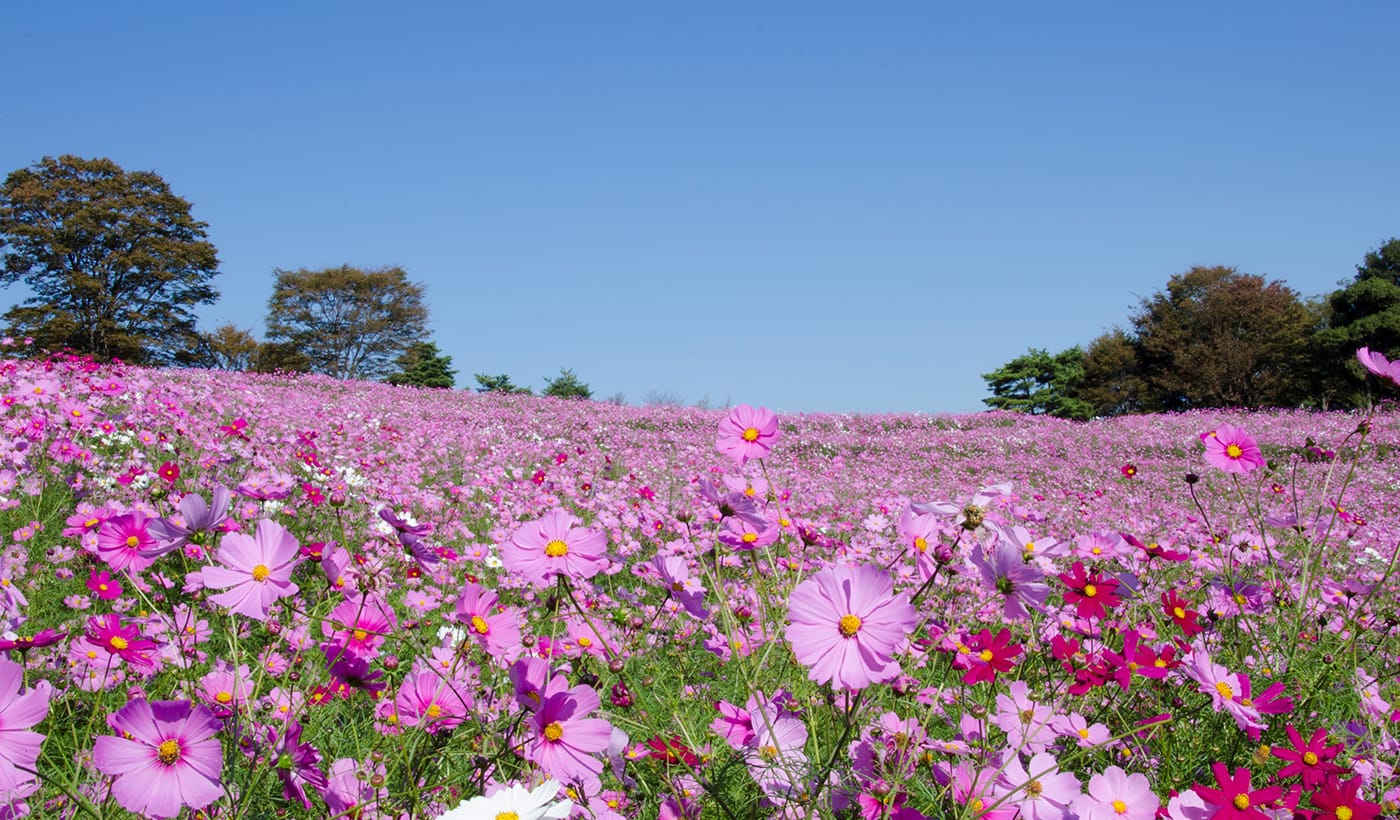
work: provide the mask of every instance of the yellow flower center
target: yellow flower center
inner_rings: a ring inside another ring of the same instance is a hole
[[[774,761],[778,756],[778,749],[772,745],[766,745],[760,748],[760,754],[762,758],[768,761]]]
[[[1227,700],[1232,700],[1234,696],[1232,688],[1226,682],[1218,682],[1215,687],[1220,696]]]
[[[1032,797],[1037,797],[1043,793],[1043,786],[1041,782],[1037,780],[1032,780],[1024,786],[1027,794]]]
[[[435,703],[429,705],[425,712],[426,716],[431,719],[437,718],[442,714],[442,709],[440,705]]]
[[[928,545],[926,539],[922,537],[916,537],[913,542],[914,547],[920,552],[926,551]]]
[[[505,812],[500,812],[495,816],[494,820],[519,820],[519,815],[513,811],[503,811]]]
[[[1236,459],[1240,458],[1243,453],[1242,449],[1236,444],[1229,444],[1226,449],[1226,454],[1229,458]],[[1246,807],[1247,805],[1247,797],[1246,799]]]
[[[1308,751],[1303,754],[1302,759],[1303,762],[1308,765],[1317,765],[1319,758],[1313,751]]]
[[[578,638],[578,643],[580,647],[586,648],[590,647],[593,643],[591,639],[585,636]]]
[[[979,652],[979,658],[984,662],[990,662],[995,657],[993,652],[987,648]]]
[[[231,693],[227,691],[221,691],[216,694],[215,699],[218,703],[223,704],[231,703],[233,697]]]
[[[353,631],[354,639],[358,641],[365,641],[368,636],[368,631],[361,629],[357,629]]]
[[[564,556],[568,553],[568,548],[567,543],[561,540],[555,539],[548,542],[544,549],[545,556],[556,558]]]
[[[1128,808],[1126,803],[1120,799],[1112,801],[1112,807],[1117,814],[1125,814]]]
[[[178,760],[180,751],[178,742],[173,739],[168,739],[159,744],[158,749],[158,754],[160,761],[168,765],[172,765]]]
[[[551,722],[544,728],[543,732],[545,739],[551,742],[558,742],[562,737],[564,732],[562,726],[557,722]]]
[[[258,582],[264,582],[270,575],[270,570],[266,565],[258,564],[253,569],[251,574],[253,579]]]
[[[127,538],[125,543],[128,548],[135,548],[140,544],[139,539],[136,535],[132,535]]]
[[[1183,619],[1186,617],[1186,613],[1183,607],[1178,606],[1173,608],[1173,612],[1174,616],[1179,619]]]
[[[470,621],[472,629],[479,634],[489,634],[489,625],[482,617],[475,615],[472,616]]]
[[[1235,808],[1242,811],[1248,809],[1250,806],[1249,796],[1245,793],[1239,793],[1233,798],[1232,803]]]
[[[842,635],[849,638],[855,635],[859,630],[862,624],[861,619],[853,614],[847,614],[842,617],[839,622],[839,629]]]
[[[122,637],[118,636],[112,636],[109,640],[109,646],[114,650],[119,651],[127,649],[129,645],[128,641]]]
[[[1351,820],[1353,816],[1353,810],[1348,806],[1338,806],[1334,809],[1334,813],[1338,820]]]
[[[752,532],[747,532],[743,534],[741,540],[746,543],[751,544],[757,541],[757,534]]]
[[[1244,605],[1247,601],[1246,597],[1239,593],[1236,593],[1233,597],[1234,602],[1238,605]]]
[[[89,529],[94,527],[100,523],[99,519],[95,518],[88,518],[84,523],[83,527]]]
[[[1083,739],[1088,739],[1090,734],[1089,730],[1086,728],[1082,728],[1077,730],[1077,734]]]
[[[747,442],[754,442],[759,438],[760,434],[756,428],[750,427],[743,431],[742,438]]]
[[[1095,586],[1091,584],[1086,584],[1083,590],[1083,596],[1092,598],[1096,596],[1097,590]]]

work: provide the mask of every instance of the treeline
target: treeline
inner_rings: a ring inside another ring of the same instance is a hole
[[[65,154],[10,173],[0,190],[0,285],[26,284],[32,295],[4,314],[7,336],[29,340],[31,351],[67,351],[150,366],[188,366],[235,370],[316,372],[342,379],[371,379],[425,387],[452,388],[457,371],[429,338],[426,289],[398,267],[276,270],[265,321],[265,340],[230,322],[206,333],[197,327],[194,307],[215,303],[220,293],[212,286],[220,265],[205,223],[192,218],[190,202],[173,194],[164,179],[152,172],[127,172],[109,159],[86,159]],[[590,398],[593,391],[570,370],[562,368],[558,377],[545,378],[544,396]],[[475,374],[481,391],[529,393],[504,374]]]
[[[1199,408],[1306,407],[1336,409],[1364,406],[1370,401],[1372,384],[1354,356],[1361,346],[1388,353],[1400,351],[1400,239],[1391,239],[1366,255],[1353,276],[1328,296],[1305,300],[1285,284],[1227,267],[1197,267],[1171,278],[1164,289],[1140,301],[1126,327],[1115,327],[1087,344],[1055,353],[1035,348],[983,376],[992,395],[983,402],[993,408],[1079,419],[1137,413],[1180,411]]]

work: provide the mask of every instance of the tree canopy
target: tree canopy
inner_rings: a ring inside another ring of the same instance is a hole
[[[579,379],[572,369],[561,368],[559,376],[553,378],[545,377],[546,384],[541,395],[559,398],[567,398],[590,399],[592,395],[591,387]]]
[[[395,361],[411,344],[427,335],[428,312],[424,303],[425,287],[408,280],[406,272],[398,267],[367,269],[345,266],[320,270],[276,270],[273,294],[269,301],[266,325],[268,341],[288,345],[307,359],[311,370],[341,379],[383,379],[395,370]]]
[[[173,194],[164,179],[152,172],[128,172],[109,159],[87,159],[65,154],[10,173],[0,190],[0,249],[4,250],[0,281],[9,286],[23,281],[33,295],[5,314],[12,335],[33,336],[37,347],[56,350],[65,347],[105,359],[112,357],[143,364],[185,363],[197,354],[200,340],[192,307],[215,302],[219,293],[210,285],[218,270],[217,252],[206,236],[207,224],[193,219],[190,202]]]
[[[415,342],[396,361],[398,371],[388,377],[387,381],[391,384],[433,388],[445,388],[450,389],[454,387],[456,370],[451,367],[451,357],[442,354],[434,342]]]
[[[1012,360],[997,370],[983,375],[993,396],[983,400],[990,408],[1083,419],[1092,416],[1092,407],[1077,397],[1079,385],[1083,378],[1084,352],[1076,346],[1054,355],[1043,349],[1030,349],[1027,353]]]
[[[489,393],[523,394],[528,395],[533,392],[530,388],[515,385],[508,374],[495,374],[475,373],[474,379],[478,385],[478,392]]]

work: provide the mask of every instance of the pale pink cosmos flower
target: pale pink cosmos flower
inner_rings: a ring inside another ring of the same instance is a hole
[[[1102,773],[1091,776],[1087,792],[1076,800],[1075,805],[1081,820],[1154,820],[1161,801],[1152,790],[1148,778],[1140,773],[1128,774],[1118,766],[1110,766]]]
[[[1012,802],[1020,806],[1020,820],[1061,820],[1072,814],[1072,806],[1082,793],[1080,781],[1073,773],[1059,771],[1057,758],[1046,752],[1035,753],[1028,764],[1022,765],[1019,755],[1012,755],[1005,765],[1003,777],[1018,790],[1012,794]]]
[[[110,793],[123,808],[142,816],[160,818],[177,817],[186,806],[197,809],[205,807],[221,796],[222,747],[214,736],[221,726],[220,721],[204,706],[185,701],[150,701],[139,699],[129,702],[109,718],[109,723],[123,735],[98,737],[93,750],[93,762],[102,773],[115,778]]]
[[[789,599],[789,624],[786,635],[798,660],[809,668],[809,677],[819,683],[830,681],[835,689],[855,690],[895,678],[900,674],[900,666],[893,659],[894,650],[905,640],[916,624],[916,613],[904,594],[893,595],[893,581],[887,573],[873,566],[827,566],[798,586]]]
[[[29,772],[35,769],[45,735],[28,730],[44,720],[48,714],[52,690],[49,683],[41,681],[26,691],[21,691],[23,687],[23,671],[21,665],[0,657],[0,794],[16,792],[30,784],[38,785],[35,776]]]
[[[1391,361],[1378,351],[1372,351],[1367,347],[1362,347],[1357,352],[1357,357],[1361,364],[1369,371],[1400,386],[1400,360]]]
[[[1228,473],[1241,474],[1252,472],[1265,465],[1265,461],[1255,440],[1244,429],[1228,424],[1224,424],[1214,430],[1200,435],[1206,447],[1205,457],[1208,463]]]
[[[762,458],[768,455],[781,436],[776,415],[766,408],[756,408],[745,404],[734,407],[719,423],[715,447],[722,453],[732,458],[741,465],[751,458]]]
[[[554,509],[538,520],[521,525],[501,549],[501,558],[506,570],[517,573],[538,586],[545,586],[561,575],[577,580],[589,578],[601,571],[606,561],[606,537],[602,532],[581,527],[578,519],[564,509]]]
[[[289,579],[299,560],[300,549],[297,540],[278,523],[262,519],[256,526],[256,539],[236,532],[224,535],[217,553],[218,564],[206,567],[201,571],[205,587],[224,588],[228,591],[209,597],[211,602],[227,607],[233,612],[260,620],[267,620],[270,605],[277,600],[298,593],[299,587]]]

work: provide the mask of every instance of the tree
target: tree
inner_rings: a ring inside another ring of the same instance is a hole
[[[259,373],[292,372],[308,373],[313,371],[313,364],[303,351],[293,344],[285,342],[265,342],[259,345],[252,362],[252,370]]]
[[[1316,335],[1314,347],[1317,368],[1326,385],[1334,390],[1339,403],[1354,405],[1364,401],[1363,378],[1365,373],[1355,359],[1355,351],[1363,346],[1379,351],[1392,358],[1400,355],[1400,239],[1392,238],[1377,249],[1366,254],[1353,279],[1326,299],[1326,327]]]
[[[592,395],[591,388],[585,383],[581,382],[572,369],[565,369],[561,367],[560,376],[553,378],[545,377],[545,387],[540,393],[545,396],[570,399],[574,398],[583,399],[590,399]]]
[[[434,342],[415,342],[397,360],[398,372],[389,376],[387,380],[390,384],[434,388],[443,388],[450,389],[454,387],[456,370],[451,367],[451,357],[442,355]]]
[[[1078,394],[1079,398],[1088,403],[1096,416],[1111,416],[1143,412],[1149,402],[1148,389],[1143,377],[1134,340],[1124,330],[1116,327],[1090,343],[1083,360],[1083,379]]]
[[[182,363],[196,355],[199,340],[193,306],[213,303],[219,294],[210,284],[219,271],[216,250],[207,238],[207,224],[193,219],[190,202],[173,194],[164,179],[153,172],[128,172],[109,159],[85,159],[65,154],[10,173],[0,190],[0,250],[4,250],[0,282],[7,286],[23,281],[33,295],[4,314],[13,335],[33,336],[37,347],[52,349],[68,348],[104,359],[115,357],[132,362],[152,364]]]
[[[474,377],[479,387],[477,392],[488,393],[523,394],[530,395],[533,391],[528,387],[522,387],[515,385],[507,374],[491,375],[477,372]]]
[[[1308,338],[1313,330],[1313,316],[1294,291],[1279,282],[1266,282],[1263,276],[1243,274],[1230,267],[1198,267],[1172,277],[1164,290],[1142,300],[1139,311],[1132,317],[1141,372],[1151,393],[1149,409],[1172,411],[1203,407],[1291,406],[1300,403],[1306,396],[1305,368]]]
[[[213,369],[232,371],[247,371],[252,369],[259,352],[259,343],[249,330],[239,328],[232,323],[224,323],[211,332],[201,334],[200,364]]]
[[[983,400],[989,407],[1035,414],[1046,414],[1069,418],[1085,419],[1093,415],[1091,406],[1077,397],[1079,385],[1083,378],[1083,350],[1077,346],[1053,355],[1043,349],[1030,349],[1027,353],[1012,360],[994,372],[983,375],[993,396]]]
[[[424,286],[409,281],[402,268],[392,267],[366,270],[345,266],[320,270],[276,270],[273,293],[268,303],[267,334],[269,342],[288,344],[305,355],[313,371],[340,379],[382,379],[393,371],[394,362],[413,342],[427,335],[427,312]]]

